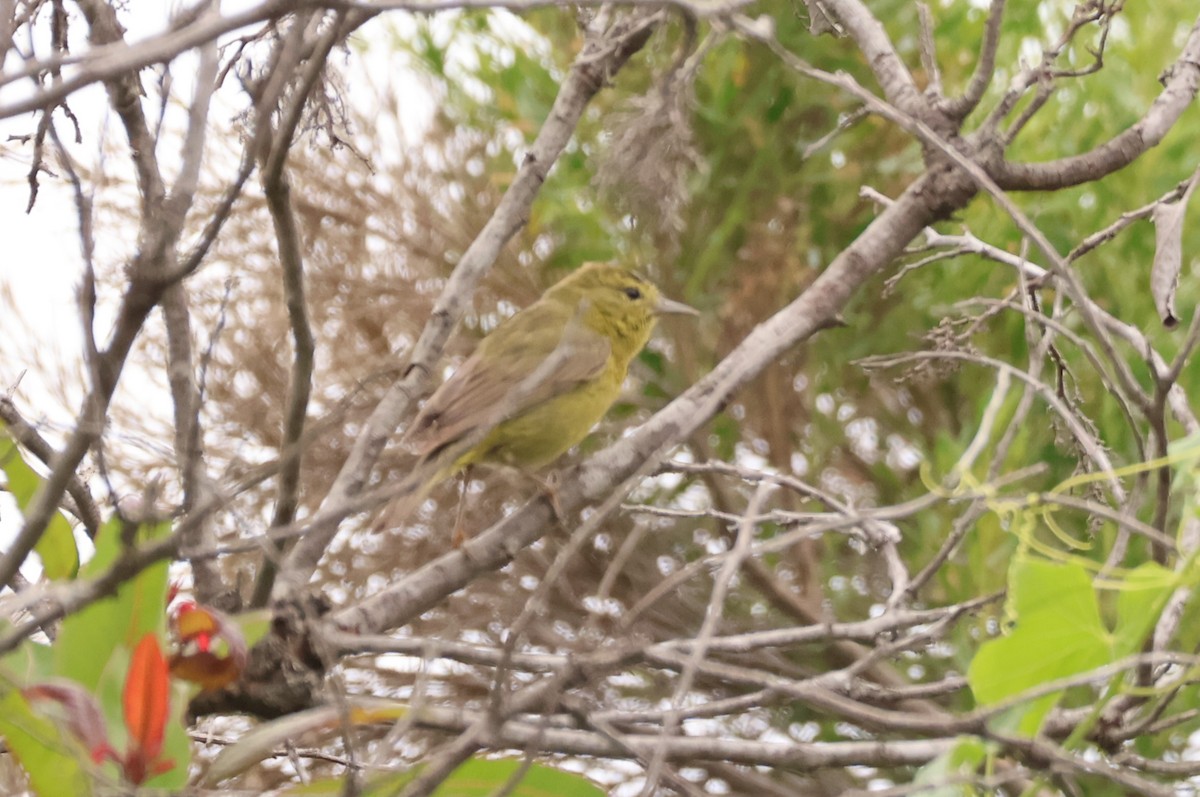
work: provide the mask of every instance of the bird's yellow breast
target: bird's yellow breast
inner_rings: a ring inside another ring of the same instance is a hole
[[[525,469],[537,470],[552,462],[573,446],[582,441],[618,397],[629,365],[610,357],[606,369],[593,380],[545,401],[498,425],[484,439],[457,463],[458,467],[474,464],[497,464],[518,466]]]

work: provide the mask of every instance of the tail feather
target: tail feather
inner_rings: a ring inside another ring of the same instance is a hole
[[[417,510],[435,487],[461,470],[467,464],[458,460],[463,454],[459,446],[451,445],[418,460],[412,471],[395,487],[391,500],[385,505],[372,527],[372,531],[378,532],[403,525]]]

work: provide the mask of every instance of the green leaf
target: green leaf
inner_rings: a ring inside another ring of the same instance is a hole
[[[117,647],[122,645],[129,651],[145,633],[152,632],[162,637],[165,632],[168,562],[163,561],[150,566],[119,587],[115,596],[99,600],[65,619],[55,645],[57,674],[76,680],[90,690],[96,691]],[[95,554],[82,569],[84,576],[95,576],[108,570],[122,553],[121,522],[114,518],[106,522],[97,533]],[[170,530],[167,523],[152,527],[142,527],[137,536],[150,539]],[[114,675],[123,683],[123,671]]]
[[[43,570],[47,577],[54,580],[66,580],[74,578],[79,569],[80,558],[72,527],[65,517],[56,511],[34,548],[42,563]]]
[[[1183,495],[1185,502],[1182,515],[1184,520],[1197,514],[1198,495],[1200,495],[1200,472],[1197,468],[1197,462],[1200,457],[1200,433],[1196,433],[1172,442],[1168,448],[1169,455],[1174,460],[1172,467],[1174,474],[1172,480],[1172,494]]]
[[[434,793],[435,797],[485,797],[509,781],[524,765],[524,761],[511,759],[471,759],[454,771]],[[516,786],[510,793],[516,797],[558,797],[565,794],[574,797],[603,797],[604,791],[583,776],[536,763],[529,766]]]
[[[33,792],[42,797],[56,797],[60,795],[77,795],[81,797],[92,794],[91,781],[81,763],[88,758],[83,748],[55,723],[34,713],[28,703],[17,690],[11,690],[0,699],[0,733],[8,747],[29,777]]]
[[[524,765],[524,760],[508,759],[472,759],[459,766],[433,793],[433,797],[487,797],[506,784]],[[582,775],[567,772],[534,762],[524,772],[519,782],[509,791],[504,792],[514,797],[604,797],[604,791]],[[419,767],[409,771],[374,779],[368,782],[361,793],[363,797],[386,797],[397,792],[421,771]],[[344,778],[328,778],[289,790],[286,794],[293,797],[342,794],[344,789]]]
[[[1113,639],[1101,622],[1097,598],[1086,572],[1081,566],[1052,563],[1019,556],[1011,568],[1009,611],[1016,621],[1009,636],[984,643],[968,669],[968,680],[978,701],[983,704],[994,704],[1050,681],[1090,670],[1113,661]],[[1042,719],[1057,699],[1056,695],[1032,702],[1020,723],[1020,732],[1028,734],[1035,733]]]
[[[1076,627],[1084,635],[1106,637],[1107,633],[1101,621],[1098,603],[1087,572],[1079,565],[1054,563],[1019,555],[1015,561],[1010,578],[1010,602],[1012,611],[1022,624],[1043,623]]]
[[[970,797],[977,792],[968,784],[962,783],[947,786],[948,782],[973,775],[983,763],[988,753],[987,745],[981,740],[975,737],[962,737],[951,749],[937,757],[919,769],[913,781],[913,786],[925,786],[918,792],[926,797]]]
[[[42,562],[44,572],[51,579],[60,580],[73,578],[78,571],[80,559],[71,524],[61,513],[55,512],[34,549]],[[8,489],[24,513],[43,481],[24,460],[16,444],[9,438],[0,423],[0,463],[7,478]]]
[[[231,618],[241,632],[246,647],[252,647],[268,633],[275,615],[269,610],[264,610],[244,612]]]
[[[1172,572],[1154,562],[1146,562],[1134,569],[1127,577],[1117,595],[1117,620],[1114,632],[1114,656],[1119,657],[1131,655],[1140,650],[1147,636],[1159,618],[1161,611],[1175,586],[1175,578]]]
[[[1177,479],[1190,473],[1200,459],[1200,432],[1172,441],[1168,447],[1169,454],[1175,461],[1174,467]]]
[[[31,499],[40,481],[36,474],[30,469],[24,461],[17,446],[7,434],[4,425],[0,423],[0,464],[7,478],[7,488],[21,509],[25,508]]]
[[[45,680],[53,675],[54,652],[50,645],[27,640],[24,644],[19,645],[0,659],[3,665],[2,676],[22,685]],[[9,631],[12,627],[10,623],[0,621],[0,630]]]

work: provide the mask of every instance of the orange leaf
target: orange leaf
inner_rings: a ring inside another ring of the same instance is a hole
[[[146,634],[134,650],[129,672],[125,679],[125,725],[130,733],[130,748],[128,752],[128,760],[136,757],[144,762],[155,761],[162,750],[162,742],[167,729],[167,717],[170,706],[170,687],[167,663],[163,658],[155,634]]]
[[[216,691],[231,683],[239,677],[241,668],[233,658],[220,656],[208,651],[200,651],[190,654],[178,654],[171,657],[170,668],[172,676],[197,684],[205,691]]]

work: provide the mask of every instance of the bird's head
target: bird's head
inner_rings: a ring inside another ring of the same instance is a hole
[[[615,354],[624,359],[630,359],[646,344],[658,316],[666,314],[682,314],[697,315],[697,311],[687,305],[663,297],[655,285],[633,271],[611,264],[587,263],[547,291],[546,299],[567,303],[578,312],[584,324],[609,338]]]

